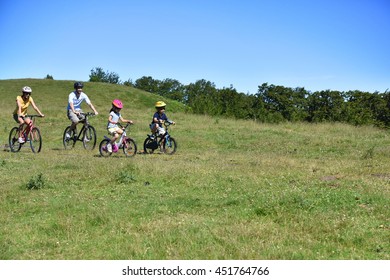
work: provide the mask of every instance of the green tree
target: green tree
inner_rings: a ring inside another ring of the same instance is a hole
[[[100,67],[95,67],[95,68],[91,70],[91,72],[89,76],[89,81],[92,82],[100,82],[114,84],[118,84],[120,83],[120,79],[118,74],[114,72],[104,72],[104,70]]]
[[[192,111],[195,113],[200,113],[202,114],[209,113],[212,111],[214,104],[212,103],[212,99],[215,94],[217,90],[214,83],[203,79],[195,82],[196,83],[191,83],[184,88],[184,95],[183,97],[184,103],[191,107]]]
[[[129,79],[123,83],[123,85],[128,86],[135,87],[135,86],[131,79]]]
[[[275,122],[284,120],[293,121],[303,121],[307,116],[307,101],[306,96],[308,94],[304,88],[298,88],[294,89],[281,86],[269,85],[267,83],[263,83],[258,89],[257,97],[261,99],[267,112],[268,121]]]
[[[184,94],[184,86],[177,80],[168,78],[162,81],[159,81],[158,85],[158,89],[156,93],[162,96],[182,102],[183,102]]]
[[[308,96],[308,115],[307,120],[311,122],[315,122],[330,121],[330,122],[337,121],[345,121],[346,105],[345,96],[342,92],[326,90],[327,91],[318,91],[313,93]]]
[[[135,81],[134,86],[139,89],[144,90],[148,92],[155,93],[157,93],[159,86],[160,81],[156,80],[155,80],[150,76],[143,76]]]

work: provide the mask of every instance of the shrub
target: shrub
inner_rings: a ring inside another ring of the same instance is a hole
[[[45,180],[42,173],[41,173],[36,176],[33,176],[26,185],[26,187],[28,190],[32,190],[36,189],[36,190],[44,188],[45,184]]]

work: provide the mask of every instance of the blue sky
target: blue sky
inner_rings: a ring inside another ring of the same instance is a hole
[[[0,0],[0,79],[33,78],[43,78],[48,74],[59,80],[88,80],[92,68],[99,67],[106,71],[117,73],[122,81],[135,80],[143,76],[151,76],[156,79],[172,78],[186,85],[204,79],[212,82],[219,88],[234,86],[239,92],[254,94],[263,82],[290,87],[303,87],[307,90],[314,91],[331,89],[340,91],[355,90],[383,92],[390,88],[390,0],[251,0],[172,0],[150,1],[116,0],[105,1],[63,0],[50,1],[36,0]]]

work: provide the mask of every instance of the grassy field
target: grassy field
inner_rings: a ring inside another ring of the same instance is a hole
[[[100,158],[97,150],[85,151],[79,142],[74,150],[64,150],[61,141],[63,130],[69,123],[66,114],[67,97],[74,81],[32,80],[0,80],[0,143],[3,148],[0,153],[0,259],[185,259],[304,259],[390,259],[390,135],[388,131],[369,127],[355,127],[343,124],[261,124],[250,121],[235,120],[188,114],[180,104],[167,100],[167,115],[178,123],[170,130],[178,142],[178,152],[172,156],[160,154],[147,155],[139,154],[130,159],[118,154],[110,158]],[[100,114],[90,120],[97,130],[98,143],[106,133],[105,126],[112,98],[120,98],[124,103],[123,116],[136,121],[130,133],[141,150],[154,109],[153,104],[161,97],[124,86],[93,83],[86,83],[85,89]],[[15,125],[12,115],[16,96],[24,85],[32,86],[34,99],[46,117],[37,121],[44,141],[41,153],[35,154],[25,147],[18,153],[10,153],[6,147],[9,130]],[[40,187],[31,191],[30,186]]]

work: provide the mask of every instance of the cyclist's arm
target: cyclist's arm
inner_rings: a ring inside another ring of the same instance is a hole
[[[117,122],[112,121],[112,116],[110,113],[108,120],[109,123],[116,124]]]
[[[32,100],[31,99],[31,104],[34,109],[39,115],[43,117],[44,116],[36,105],[34,101]]]
[[[90,103],[88,104],[91,109],[93,110],[95,115],[98,115],[98,113],[94,107],[92,103]]]
[[[164,122],[164,120],[163,119],[159,119],[155,117],[154,119],[153,117],[153,122],[159,125],[163,124]]]
[[[131,120],[124,119],[121,115],[120,120],[120,121],[124,123],[128,123],[133,124],[133,121]]]
[[[175,122],[171,120],[170,120],[168,117],[166,121],[170,124],[176,125],[175,124]]]
[[[19,116],[23,116],[21,112],[22,107],[20,103],[19,99],[16,99],[17,107],[18,105],[17,115]]]
[[[69,102],[69,106],[72,112],[76,114],[77,114],[79,113],[75,110],[73,102]]]

